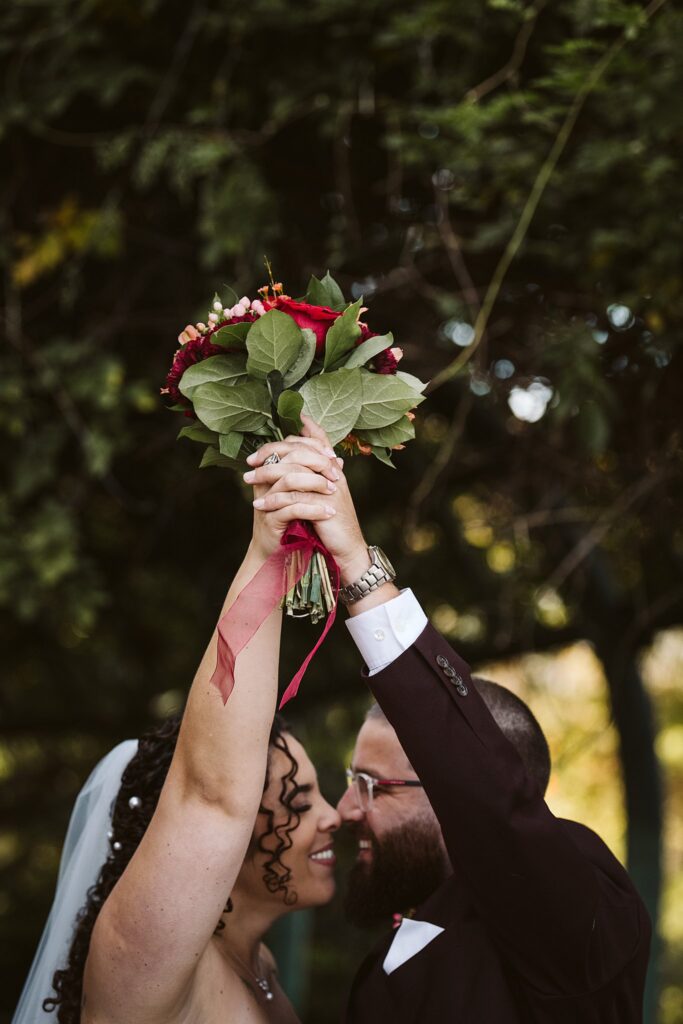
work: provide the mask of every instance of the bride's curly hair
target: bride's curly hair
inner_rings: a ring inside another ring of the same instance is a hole
[[[177,713],[140,738],[137,751],[123,772],[120,788],[113,806],[109,854],[94,885],[88,890],[85,904],[77,916],[66,966],[54,973],[52,985],[56,994],[45,998],[42,1009],[46,1012],[57,1010],[58,1024],[80,1024],[83,975],[93,929],[100,910],[134,854],[152,818],[175,750],[182,716]],[[290,888],[291,870],[281,861],[281,855],[292,847],[291,834],[299,824],[300,816],[291,805],[296,789],[296,776],[299,766],[287,743],[291,730],[281,716],[276,715],[271,731],[268,762],[264,790],[269,786],[272,749],[281,750],[290,764],[282,777],[279,799],[288,814],[281,824],[275,825],[275,812],[261,805],[258,812],[266,817],[266,830],[252,841],[252,847],[267,855],[262,878],[270,893],[283,893],[283,900],[289,907],[298,901],[296,892]],[[215,932],[222,931],[225,923],[220,919]],[[225,911],[233,910],[229,898]],[[275,843],[271,846],[268,841],[274,835]]]

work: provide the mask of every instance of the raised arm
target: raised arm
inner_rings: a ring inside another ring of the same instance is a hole
[[[465,882],[480,915],[511,962],[536,990],[549,995],[589,993],[610,981],[633,958],[639,943],[648,941],[649,928],[643,907],[623,868],[596,836],[576,825],[555,819],[515,750],[501,732],[474,686],[467,666],[434,627],[427,625],[417,640],[393,662],[369,679],[370,686],[423,784],[440,823],[453,868]]]
[[[83,984],[90,1019],[145,1022],[167,1021],[181,1011],[192,993],[198,966],[225,907],[246,853],[261,799],[267,763],[268,739],[276,704],[281,614],[277,609],[265,620],[236,661],[234,689],[226,705],[210,680],[216,661],[217,635],[215,628],[191,686],[175,752],[156,810],[141,843],[101,911],[94,930]],[[304,504],[267,512],[255,511],[253,536],[243,562],[229,590],[221,614],[225,613],[277,546],[288,522],[303,515],[313,521],[331,516],[320,493]],[[289,472],[301,474],[312,491],[306,460],[318,470],[320,480],[336,476],[336,462],[324,453],[324,444],[310,443],[289,455]]]

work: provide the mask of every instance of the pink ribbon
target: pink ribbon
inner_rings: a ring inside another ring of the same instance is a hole
[[[234,686],[234,670],[237,657],[285,595],[290,587],[297,584],[306,571],[315,552],[319,551],[326,561],[336,601],[330,611],[321,635],[284,692],[279,705],[280,709],[297,694],[302,679],[311,661],[334,623],[337,609],[337,597],[340,585],[340,572],[337,563],[309,524],[297,520],[288,526],[281,539],[281,547],[270,556],[218,623],[217,664],[210,681],[219,689],[225,705]],[[288,572],[295,551],[300,553],[297,570],[292,576]]]

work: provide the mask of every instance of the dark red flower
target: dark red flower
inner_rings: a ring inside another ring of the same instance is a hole
[[[267,303],[267,308],[276,308],[290,315],[297,325],[302,329],[307,328],[312,330],[316,337],[316,356],[321,357],[323,353],[326,335],[330,325],[342,314],[329,308],[296,301],[284,296],[279,296],[273,302]]]
[[[181,378],[188,367],[211,356],[232,351],[228,348],[212,344],[210,339],[215,332],[225,325],[229,321],[225,321],[212,328],[205,335],[189,340],[176,351],[171,369],[166,377],[166,387],[162,390],[162,394],[167,394],[173,402],[191,407],[191,403],[182,394],[179,389]],[[230,323],[250,322],[257,318],[253,314],[248,314],[243,316],[230,318]]]
[[[398,367],[398,361],[391,348],[387,348],[375,356],[372,361],[375,372],[379,374],[395,374]]]

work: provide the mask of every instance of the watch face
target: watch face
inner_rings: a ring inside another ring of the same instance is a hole
[[[385,553],[379,547],[375,547],[375,557],[380,566],[390,575],[395,578],[396,572],[389,559]]]

